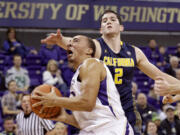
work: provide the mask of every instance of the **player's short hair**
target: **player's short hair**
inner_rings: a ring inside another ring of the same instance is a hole
[[[120,25],[122,25],[122,21],[120,16],[121,15],[116,12],[112,10],[105,10],[105,12],[101,15],[100,20],[100,24],[102,22],[102,18],[105,14],[110,13],[111,13],[115,14],[118,20]]]
[[[96,48],[96,46],[94,42],[91,38],[87,37],[88,41],[88,44],[89,46],[93,51],[91,55],[93,58],[95,56]]]

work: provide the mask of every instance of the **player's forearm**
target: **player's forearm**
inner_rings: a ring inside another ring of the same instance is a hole
[[[178,84],[173,84],[169,86],[170,92],[171,95],[178,94],[180,94],[180,80]]]
[[[80,129],[79,125],[76,120],[74,116],[72,115],[66,114],[66,119],[65,117],[64,121],[61,121],[65,123],[73,126]]]
[[[69,43],[69,42],[72,38],[71,37],[67,37],[63,36],[62,39],[57,42],[57,45],[66,50],[67,50],[67,46]]]
[[[168,83],[173,85],[180,84],[180,81],[174,77],[171,76],[165,73],[161,73],[163,74],[161,75]],[[173,88],[174,88],[174,87],[173,86]]]
[[[92,111],[92,107],[93,108],[91,104],[88,100],[88,99],[83,98],[79,96],[80,97],[75,97],[67,98],[63,97],[59,98],[56,100],[55,99],[55,104],[58,106],[60,106],[67,109],[74,111]]]

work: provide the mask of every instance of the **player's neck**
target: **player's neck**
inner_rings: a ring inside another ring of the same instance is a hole
[[[116,53],[118,53],[119,52],[121,48],[120,43],[121,39],[120,38],[120,34],[116,35],[103,35],[102,37],[108,46]]]
[[[87,56],[85,57],[81,57],[77,60],[79,61],[74,62],[73,67],[74,70],[77,70],[80,65],[88,58],[91,58],[91,56]]]

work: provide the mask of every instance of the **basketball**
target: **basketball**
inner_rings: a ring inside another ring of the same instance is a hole
[[[43,112],[41,114],[40,111],[43,105],[38,106],[34,107],[32,105],[40,101],[40,100],[30,98],[32,99],[30,99],[32,110],[32,111],[40,117],[43,118],[49,118],[54,117],[58,115],[59,115],[60,111],[61,111],[61,107],[50,107],[44,108]],[[45,93],[49,93],[51,92],[51,88],[53,87],[55,87],[47,84],[43,84],[38,86],[32,91],[31,95],[39,95],[39,94],[35,92],[40,91]],[[56,95],[61,97],[63,95],[59,92],[61,91],[56,88],[55,89]]]

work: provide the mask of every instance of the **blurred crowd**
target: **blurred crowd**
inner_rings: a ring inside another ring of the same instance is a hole
[[[69,96],[69,90],[71,79],[73,75],[73,71],[69,68],[66,55],[66,51],[62,49],[56,45],[49,45],[45,44],[41,45],[39,51],[38,51],[32,47],[28,47],[25,45],[17,38],[15,28],[9,28],[7,32],[7,38],[4,42],[1,48],[0,53],[0,98],[1,102],[0,107],[0,131],[0,135],[18,134],[17,133],[18,128],[15,120],[17,115],[23,110],[21,101],[24,94],[30,94],[33,89],[37,86],[44,83],[56,86],[61,92],[65,96]],[[134,81],[132,83],[132,91],[136,102],[135,104],[137,109],[140,113],[142,120],[142,132],[146,135],[180,135],[180,113],[180,103],[175,103],[171,105],[162,105],[162,97],[155,95],[153,85],[154,81],[150,79],[136,68],[135,73]],[[143,46],[139,46],[140,48],[145,54],[149,60],[161,70],[178,79],[180,79],[180,42],[176,45],[167,47],[162,45],[159,45],[156,40],[150,39],[147,44]],[[65,135],[69,134],[69,135],[78,133],[78,130],[72,127],[68,128],[68,126],[62,123],[57,123],[53,122],[55,131],[53,133],[49,133],[49,135]],[[59,133],[62,128],[63,132]]]

